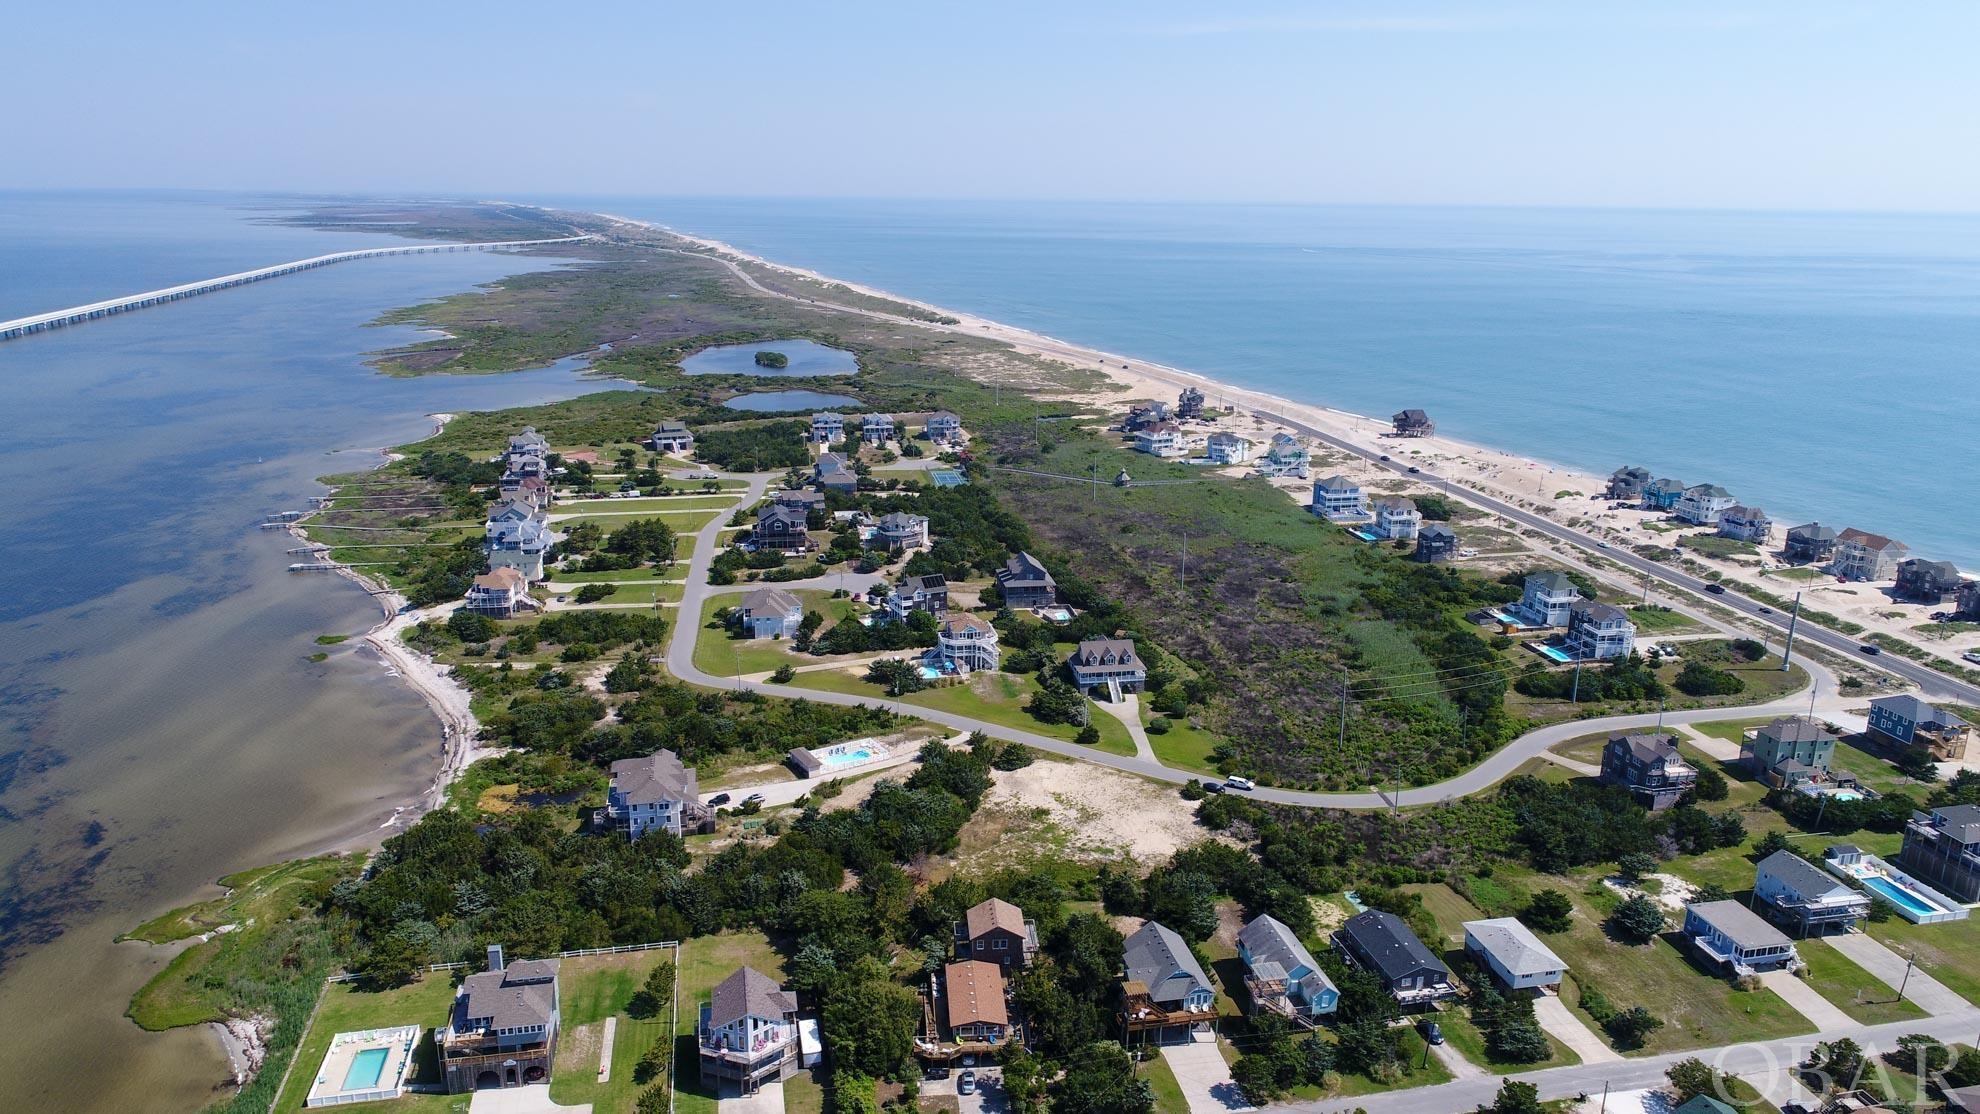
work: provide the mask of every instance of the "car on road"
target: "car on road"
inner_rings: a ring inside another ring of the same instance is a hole
[[[1214,794],[1220,794],[1225,791],[1225,787],[1222,783],[1213,781],[1203,780],[1196,783],[1204,792]]]
[[[1718,595],[1725,595],[1727,590],[1723,584],[1715,583],[1711,583],[1706,586],[1706,591],[1711,594]]]
[[[1407,470],[1409,474],[1420,474],[1421,470],[1418,466],[1410,466]]]
[[[1866,655],[1875,656],[1881,655],[1883,651],[1880,646],[1868,643],[1859,645],[1859,650]]]
[[[758,792],[750,794],[743,799],[743,803],[763,803],[765,799],[764,793]]]
[[[724,805],[730,802],[732,798],[730,793],[724,792],[713,795],[708,801],[708,805],[712,807]]]
[[[1595,544],[1597,548],[1606,549],[1610,548],[1610,543],[1605,540],[1597,540]]]
[[[1757,608],[1757,613],[1764,615],[1772,614],[1773,612],[1771,608],[1766,606],[1761,606]]]
[[[1382,462],[1389,462],[1392,458],[1387,454],[1383,454],[1378,458]]]
[[[1248,792],[1255,789],[1255,783],[1250,779],[1241,776],[1231,775],[1225,780],[1224,785],[1230,788]]]
[[[957,1078],[957,1092],[962,1095],[969,1095],[974,1093],[976,1089],[976,1076],[974,1070],[965,1070]]]
[[[1436,1021],[1425,1020],[1418,1023],[1418,1030],[1423,1039],[1430,1045],[1443,1045],[1445,1038],[1440,1026]]]

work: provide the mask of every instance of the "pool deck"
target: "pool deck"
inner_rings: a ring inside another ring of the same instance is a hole
[[[338,1033],[332,1039],[305,1099],[305,1106],[315,1107],[397,1097],[411,1068],[412,1054],[421,1038],[421,1028],[415,1024],[395,1028]],[[360,1054],[376,1048],[389,1052],[375,1082],[346,1089],[344,1084],[354,1062]]]
[[[1965,905],[1909,876],[1877,856],[1865,855],[1859,865],[1841,865],[1824,858],[1823,865],[1838,876],[1861,884],[1873,894],[1889,903],[1901,917],[1920,925],[1967,918],[1971,912]],[[1881,892],[1869,883],[1872,879],[1883,882],[1909,901]],[[1926,912],[1912,907],[1913,902],[1929,907]]]
[[[795,748],[789,754],[788,761],[799,773],[801,778],[811,779],[836,777],[850,771],[863,770],[886,764],[896,756],[891,748],[870,737],[835,744],[818,750]],[[843,753],[849,750],[865,750],[871,752],[867,757],[846,761],[833,761],[834,752]]]

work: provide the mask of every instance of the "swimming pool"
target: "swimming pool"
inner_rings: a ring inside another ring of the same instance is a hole
[[[825,768],[857,764],[871,760],[874,756],[872,751],[864,747],[856,749],[844,750],[835,747],[818,754]]]
[[[1907,912],[1919,916],[1929,916],[1943,911],[1885,877],[1878,875],[1868,875],[1861,878],[1865,887]]]
[[[355,1054],[344,1077],[341,1091],[369,1090],[378,1084],[390,1055],[390,1049],[382,1047],[362,1049]]]
[[[1575,661],[1574,657],[1558,647],[1546,645],[1535,647],[1541,655],[1560,663],[1571,663]]]

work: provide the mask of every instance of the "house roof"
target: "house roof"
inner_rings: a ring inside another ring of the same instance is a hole
[[[744,597],[742,608],[752,615],[764,615],[787,616],[793,612],[802,612],[802,600],[785,589],[769,588],[752,591]]]
[[[1731,494],[1721,486],[1710,484],[1699,484],[1686,489],[1685,494],[1692,497],[1717,499],[1732,498]]]
[[[814,425],[822,423],[828,424],[835,423],[842,423],[844,419],[842,415],[836,412],[815,412],[811,420]]]
[[[1950,834],[1962,845],[1980,842],[1980,806],[1966,805],[1956,805],[1933,809],[1932,815],[1939,827]]]
[[[663,749],[647,757],[618,760],[610,764],[611,789],[629,804],[649,804],[667,800],[680,801],[698,798],[697,778],[693,770],[685,767],[673,751]]]
[[[1647,482],[1652,475],[1647,469],[1636,466],[1624,466],[1611,473],[1611,479],[1622,479],[1635,480],[1639,482]]]
[[[456,1000],[455,1019],[457,1026],[464,1028],[470,1019],[489,1019],[489,1026],[496,1029],[522,1028],[546,1025],[556,1011],[555,980],[558,968],[558,960],[515,961],[501,970],[478,973],[464,979]]]
[[[1757,521],[1766,519],[1766,514],[1761,508],[1742,505],[1737,505],[1724,511],[1721,519],[1729,519],[1749,521]]]
[[[884,425],[890,428],[894,425],[894,417],[889,414],[875,412],[862,415],[862,427],[876,427]]]
[[[1612,734],[1608,745],[1614,747],[1620,742],[1638,760],[1646,762],[1662,761],[1678,754],[1675,735],[1644,733]]]
[[[1528,575],[1523,583],[1528,586],[1537,586],[1550,592],[1572,591],[1578,593],[1578,587],[1571,578],[1561,571],[1547,570]]]
[[[925,591],[945,590],[947,586],[946,579],[942,573],[913,575],[904,577],[901,583],[903,587]]]
[[[1880,552],[1895,549],[1903,550],[1907,548],[1903,544],[1885,536],[1846,527],[1837,537],[1838,545],[1857,545],[1870,550]]]
[[[1128,980],[1140,983],[1147,988],[1151,999],[1159,1003],[1179,1001],[1196,989],[1209,987],[1209,980],[1184,941],[1178,934],[1157,922],[1149,921],[1124,941],[1124,965]]]
[[[781,989],[773,979],[745,965],[739,968],[715,987],[711,993],[709,1023],[712,1027],[721,1028],[748,1016],[780,1021],[786,1015],[797,1011],[795,995]]]
[[[1734,1108],[1708,1095],[1700,1094],[1673,1109],[1672,1114],[1739,1114]]]
[[[1572,614],[1583,615],[1594,621],[1603,622],[1627,618],[1627,613],[1620,609],[1611,605],[1584,599],[1575,603],[1572,608]]]
[[[1072,658],[1084,667],[1111,664],[1124,666],[1138,664],[1134,643],[1131,639],[1108,638],[1083,640],[1078,643]]]
[[[966,960],[947,964],[944,969],[947,1020],[951,1028],[972,1024],[1009,1025],[1009,1017],[1004,991],[1004,980],[998,964],[976,960]]]
[[[527,581],[520,571],[512,567],[505,566],[474,577],[473,588],[492,590],[522,591],[527,587]]]
[[[1871,707],[1887,709],[1918,724],[1945,726],[1965,726],[1967,722],[1952,714],[1941,710],[1913,694],[1899,694],[1875,698],[1870,701]]]
[[[1418,508],[1412,499],[1402,496],[1384,496],[1374,500],[1377,508],[1398,512],[1414,511]]]
[[[1790,528],[1787,534],[1790,538],[1813,541],[1832,541],[1836,539],[1837,533],[1834,529],[1821,525],[1818,521]]]
[[[756,520],[758,529],[774,524],[782,526],[791,532],[802,532],[808,527],[808,514],[803,507],[774,503],[758,509]]]
[[[1783,883],[1796,894],[1805,898],[1812,898],[1840,887],[1847,888],[1839,879],[1790,851],[1784,849],[1776,852],[1758,863],[1756,877],[1771,876]]]
[[[979,903],[967,910],[964,921],[967,938],[974,939],[994,929],[1001,929],[1022,936],[1026,934],[1024,914],[1020,908],[1009,902],[994,897]]]
[[[1182,428],[1173,422],[1165,421],[1157,421],[1142,427],[1139,433],[1144,435],[1151,434],[1180,433]]]
[[[1961,575],[1958,567],[1950,561],[1931,561],[1914,558],[1901,563],[1900,568],[1909,568],[1917,572],[1928,573],[1935,578],[1943,581],[1956,579]]]
[[[1426,540],[1447,540],[1454,543],[1457,538],[1455,531],[1444,523],[1434,522],[1422,527],[1419,533],[1419,542]]]
[[[895,511],[880,517],[876,525],[881,532],[890,534],[911,532],[925,528],[929,520],[923,516]]]
[[[952,612],[947,615],[940,628],[941,633],[952,635],[961,633],[981,635],[986,633],[994,634],[995,628],[990,622],[978,616],[965,612]]]
[[[1341,475],[1336,475],[1317,481],[1315,485],[1316,489],[1326,490],[1331,492],[1340,491],[1360,491],[1359,485]]]
[[[930,414],[926,420],[928,424],[942,423],[944,424],[959,423],[959,417],[951,411],[940,410]]]
[[[1351,943],[1357,954],[1375,967],[1385,979],[1397,979],[1425,969],[1446,974],[1448,970],[1399,917],[1382,910],[1370,909],[1347,919],[1339,930]]]
[[[771,494],[775,503],[793,506],[808,507],[815,504],[822,504],[825,500],[825,495],[820,492],[801,489],[782,489]]]
[[[1792,944],[1787,936],[1735,899],[1689,904],[1686,911],[1705,923],[1743,949]]]
[[[683,421],[673,420],[665,420],[658,423],[655,430],[655,435],[677,435],[689,433],[688,425]]]
[[[1208,443],[1222,445],[1248,443],[1246,439],[1232,432],[1220,430],[1209,435]]]
[[[1265,979],[1284,978],[1303,968],[1307,973],[1299,980],[1315,990],[1334,987],[1309,951],[1286,925],[1267,914],[1261,914],[1245,926],[1238,935],[1238,941],[1250,958],[1250,966],[1254,975]]]
[[[1054,586],[1054,581],[1048,570],[1034,557],[1027,552],[1019,552],[1009,557],[1003,568],[997,571],[996,577],[1001,584],[1024,586]]]
[[[1464,927],[1468,935],[1508,973],[1516,977],[1564,971],[1567,965],[1554,953],[1526,926],[1515,918],[1506,917],[1465,922]]]
[[[1681,481],[1670,478],[1660,478],[1645,486],[1659,492],[1682,492],[1687,488]]]
[[[1787,716],[1777,718],[1758,729],[1758,734],[1769,737],[1777,741],[1790,743],[1812,741],[1832,740],[1836,738],[1818,723],[1806,716]]]
[[[1392,421],[1403,423],[1418,423],[1429,420],[1427,413],[1421,409],[1412,408],[1403,410],[1394,415]]]

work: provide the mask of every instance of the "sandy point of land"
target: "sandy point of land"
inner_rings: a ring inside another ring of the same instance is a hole
[[[1076,857],[1102,860],[1132,857],[1148,864],[1163,860],[1183,847],[1211,836],[1195,821],[1194,805],[1181,799],[1175,788],[1090,763],[1039,760],[1019,770],[998,772],[982,806],[985,814],[1004,817],[1014,828],[1047,827],[1065,835],[1065,852]]]

